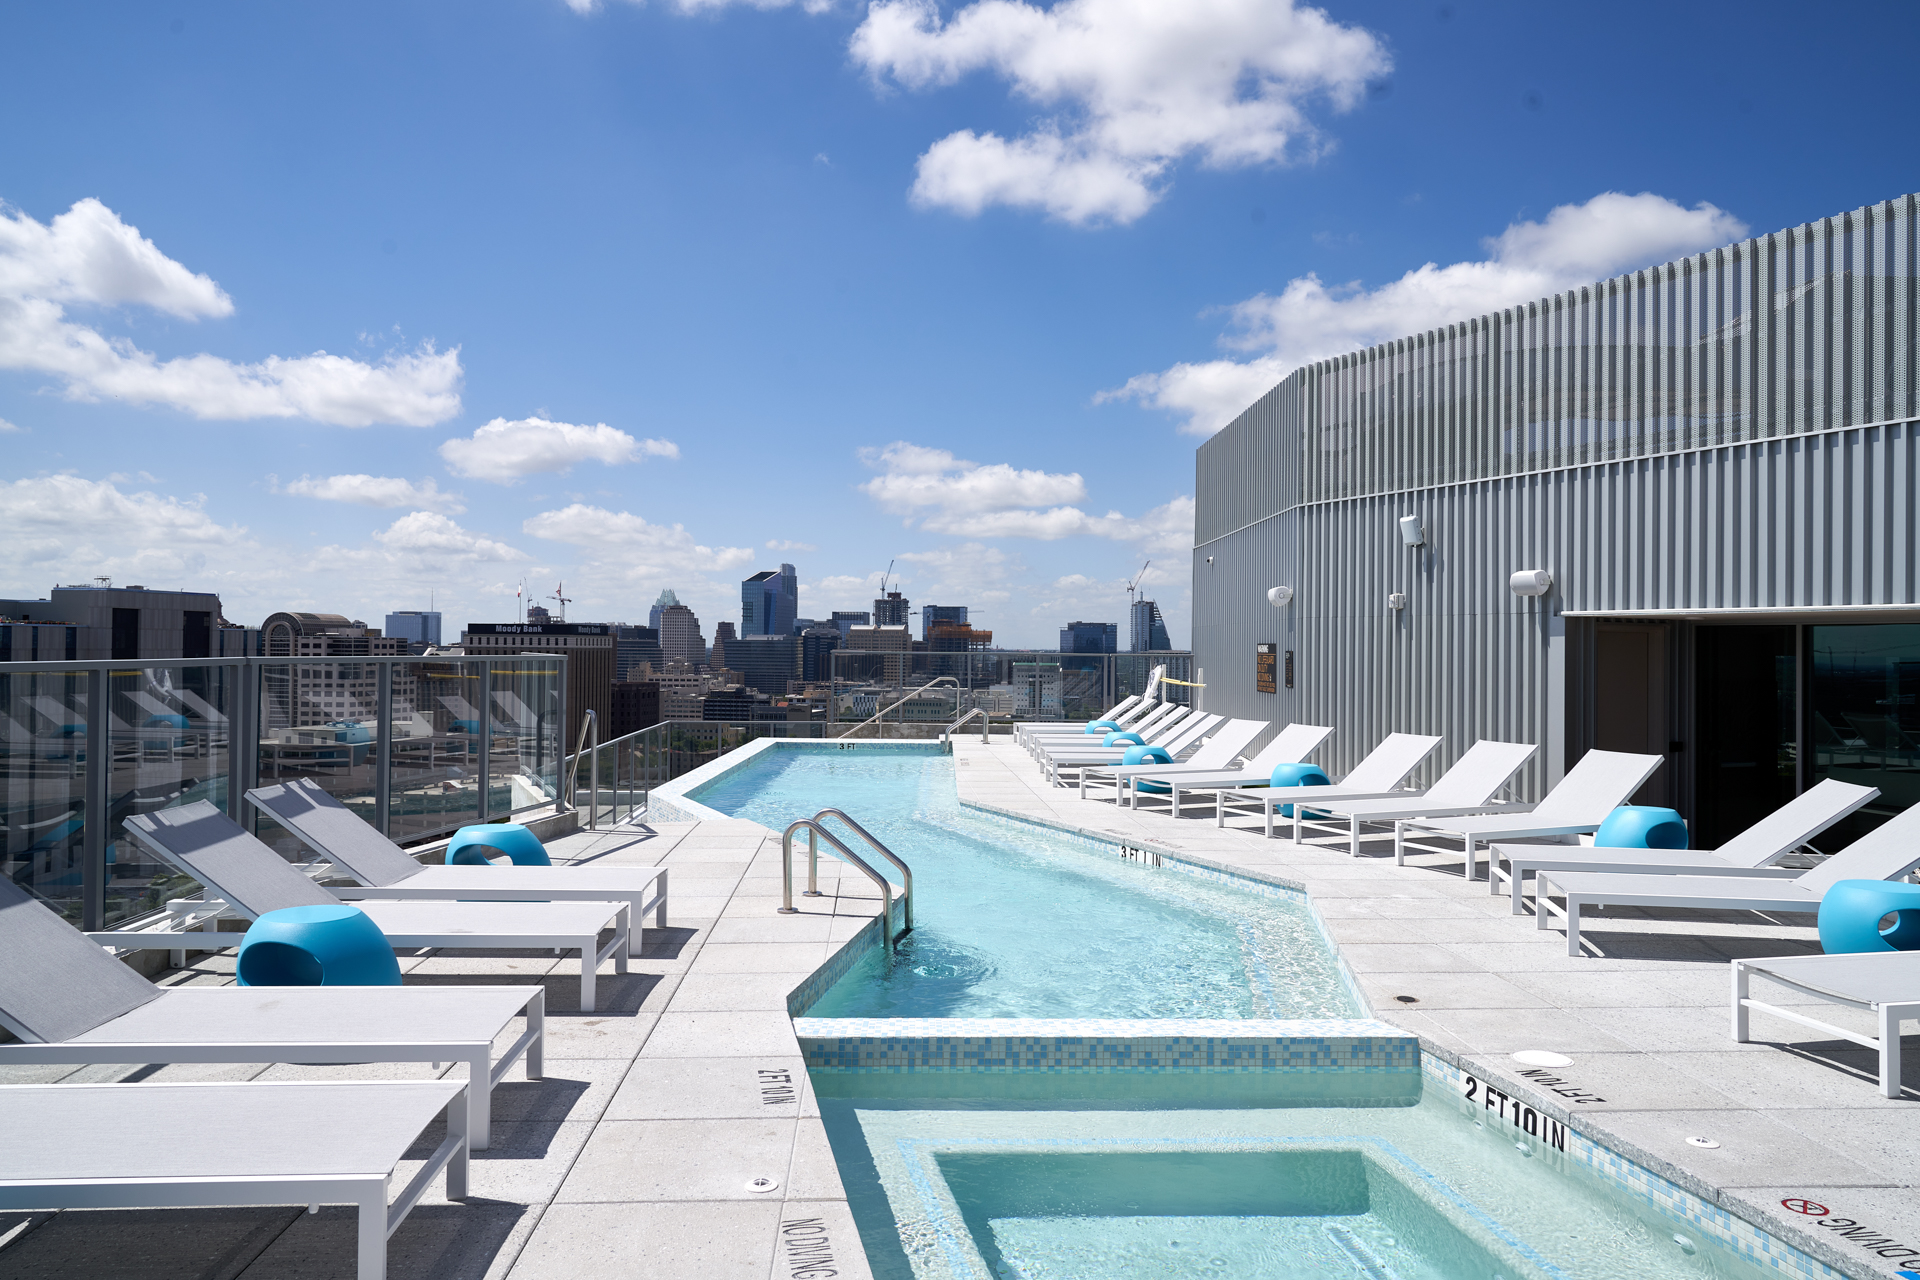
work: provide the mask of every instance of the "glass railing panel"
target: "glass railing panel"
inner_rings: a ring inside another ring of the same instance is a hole
[[[108,831],[102,927],[111,927],[162,908],[168,900],[199,895],[200,885],[148,854],[124,832],[127,817],[205,800],[224,811],[228,810],[234,692],[243,673],[229,666],[157,666],[116,669],[106,673],[108,745],[99,762],[107,768]]]
[[[387,835],[399,844],[480,820],[482,665],[448,660],[425,660],[392,664],[392,742]]]
[[[553,656],[492,661],[491,715],[493,732],[489,766],[489,815],[495,817],[553,803],[560,793],[563,738],[564,662]]]
[[[269,665],[259,668],[258,778],[260,786],[304,780],[319,785],[336,800],[372,823],[375,815],[376,738],[379,732],[375,665],[343,658]],[[297,839],[256,813],[253,826],[258,836],[290,858],[303,859],[309,856]]]
[[[88,755],[86,704],[87,675],[83,673],[0,674],[0,730],[5,736],[0,753],[0,785],[5,785],[0,814],[4,874],[17,885],[40,898],[76,924],[81,922],[86,763]]]

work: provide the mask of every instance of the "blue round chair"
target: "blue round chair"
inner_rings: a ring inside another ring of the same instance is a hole
[[[251,924],[240,946],[237,968],[239,986],[401,985],[401,975],[392,947],[376,925],[356,906],[331,904],[284,908],[265,912]]]
[[[1828,954],[1920,950],[1920,884],[1850,878],[1834,883],[1823,896],[1818,913],[1818,930],[1823,950]],[[1882,929],[1881,920],[1890,914],[1895,918],[1890,928]]]
[[[1666,849],[1684,849],[1688,847],[1688,831],[1684,820],[1678,812],[1670,808],[1647,806],[1623,805],[1615,808],[1602,823],[1594,837],[1594,847]]]
[[[1283,763],[1275,766],[1269,778],[1269,786],[1276,787],[1331,785],[1330,779],[1318,766],[1305,763]],[[1278,811],[1279,816],[1290,818],[1294,816],[1294,805],[1283,805]]]
[[[480,824],[460,828],[449,842],[445,860],[448,865],[492,865],[489,855],[505,854],[514,866],[551,866],[551,861],[539,839],[526,827],[515,824]]]
[[[1147,745],[1139,734],[1128,731],[1110,731],[1102,738],[1102,746],[1107,747]]]
[[[1159,763],[1172,763],[1172,756],[1165,748],[1157,746],[1135,745],[1127,748],[1123,755],[1121,763],[1125,766]],[[1136,779],[1133,784],[1136,790],[1149,794],[1167,794],[1172,789],[1168,784],[1144,781]]]
[[[1084,733],[1091,735],[1120,730],[1121,726],[1111,720],[1097,720],[1088,723],[1084,729]]]

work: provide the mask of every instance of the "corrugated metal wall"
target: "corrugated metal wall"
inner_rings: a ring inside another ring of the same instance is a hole
[[[1917,399],[1916,198],[1910,196],[1299,370],[1201,448],[1197,459],[1194,648],[1210,711],[1334,725],[1322,762],[1343,770],[1391,730],[1442,733],[1449,740],[1428,778],[1481,736],[1543,744],[1522,792],[1535,796],[1560,772],[1566,740],[1566,611],[1835,607],[1916,601]],[[1296,689],[1268,696],[1254,691],[1254,644],[1268,640],[1295,652]],[[1523,567],[1552,571],[1555,590],[1541,601],[1511,595],[1506,579]],[[1426,546],[1403,546],[1396,523],[1406,513],[1423,518]],[[1278,583],[1295,587],[1295,603],[1276,611],[1264,593]],[[1388,609],[1391,592],[1406,594],[1405,610]]]

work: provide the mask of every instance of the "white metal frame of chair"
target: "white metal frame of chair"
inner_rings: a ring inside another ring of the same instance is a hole
[[[394,1167],[348,1174],[142,1175],[131,1172],[124,1177],[71,1179],[0,1179],[0,1211],[171,1208],[249,1205],[350,1204],[357,1208],[357,1280],[385,1280],[388,1240],[444,1169],[447,1200],[465,1199],[469,1180],[468,1108],[461,1101],[466,1082],[444,1082],[447,1136],[390,1204],[389,1197]],[[310,1087],[296,1082],[198,1083],[192,1085],[70,1084],[39,1086],[0,1086],[0,1094],[27,1089],[46,1096],[49,1107],[81,1105],[81,1091],[180,1088],[239,1091],[262,1097],[260,1092]],[[333,1086],[333,1090],[370,1090],[419,1087],[372,1082]],[[129,1147],[125,1163],[130,1170],[140,1167],[140,1147]],[[339,1116],[337,1123],[352,1124],[352,1116]],[[157,1143],[152,1146],[163,1151],[171,1144]]]
[[[1878,1054],[1879,1087],[1883,1097],[1898,1098],[1902,1091],[1902,1058],[1901,1025],[1904,1020],[1920,1018],[1920,952],[1891,952],[1732,960],[1732,1038],[1739,1043],[1750,1042],[1750,1011],[1757,1010],[1873,1050]],[[1860,961],[1885,962],[1915,969],[1913,995],[1907,998],[1874,1000],[1802,983],[1776,970],[1775,965],[1789,972],[1826,967],[1856,967]],[[1750,996],[1752,978],[1757,975],[1823,1001],[1866,1011],[1875,1016],[1878,1034],[1872,1037]]]

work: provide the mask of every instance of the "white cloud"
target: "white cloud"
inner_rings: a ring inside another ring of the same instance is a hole
[[[1205,437],[1218,430],[1292,371],[1308,363],[1525,302],[1627,271],[1728,243],[1746,234],[1745,223],[1704,201],[1691,210],[1650,192],[1632,196],[1608,191],[1582,204],[1557,206],[1540,222],[1517,222],[1484,242],[1487,258],[1440,267],[1430,262],[1372,291],[1355,282],[1329,287],[1314,274],[1292,279],[1278,296],[1260,294],[1231,307],[1232,331],[1224,341],[1229,348],[1258,353],[1247,359],[1181,363],[1159,373],[1139,375],[1095,399],[1131,398],[1184,416],[1183,430]]]
[[[535,515],[524,522],[523,530],[536,537],[586,548],[595,559],[622,570],[629,578],[728,570],[755,560],[754,550],[742,547],[711,547],[697,543],[681,524],[656,525],[637,515],[575,503],[564,508]]]
[[[508,562],[529,560],[529,556],[507,544],[467,530],[445,515],[426,511],[415,511],[395,520],[391,526],[372,535],[376,541],[391,552],[411,553],[445,562]]]
[[[440,445],[439,453],[452,471],[466,477],[509,485],[529,474],[567,471],[584,461],[616,466],[645,457],[679,458],[679,447],[668,439],[639,439],[605,424],[583,425],[549,421],[541,416],[517,420],[497,418],[477,429],[472,437],[451,439]]]
[[[785,552],[810,552],[818,550],[817,545],[785,540],[769,540],[765,543],[766,549]]]
[[[432,477],[417,483],[400,478],[357,474],[344,474],[323,477],[303,476],[274,491],[293,495],[379,508],[410,508],[423,511],[441,511],[457,515],[465,509],[460,495],[440,490]]]
[[[183,500],[146,491],[125,492],[112,480],[89,480],[70,474],[57,474],[0,483],[0,525],[9,531],[7,560],[14,573],[29,572],[42,579],[34,593],[43,592],[52,580],[82,580],[103,574],[135,581],[198,573],[206,567],[209,558],[246,540],[245,527],[221,524],[205,512],[202,499]]]
[[[880,449],[861,449],[861,461],[883,473],[860,487],[884,509],[897,514],[915,514],[931,509],[942,515],[999,511],[1042,504],[1075,502],[1085,498],[1085,482],[1079,474],[1016,469],[1006,464],[984,465],[956,458],[952,453],[899,441]]]
[[[171,259],[99,201],[88,197],[45,224],[0,206],[0,367],[59,377],[68,399],[165,405],[203,419],[302,418],[335,425],[430,425],[459,413],[462,376],[457,349],[438,353],[431,343],[373,364],[321,352],[294,358],[274,356],[246,365],[203,353],[166,360],[67,316],[67,307],[142,306],[182,320],[228,317],[234,302],[213,280]]]
[[[1077,536],[1093,536],[1138,544],[1148,550],[1190,549],[1193,524],[1193,499],[1181,496],[1134,519],[1115,511],[1097,517],[1069,504],[1085,499],[1086,485],[1079,473],[1054,473],[960,460],[948,452],[898,441],[884,448],[860,450],[862,461],[883,473],[860,487],[885,510],[919,521],[919,527],[930,532],[972,538],[1022,538],[1051,541]]]
[[[1223,170],[1313,156],[1326,147],[1304,109],[1316,99],[1339,111],[1355,106],[1368,82],[1390,70],[1390,58],[1370,32],[1332,22],[1323,11],[1282,0],[1187,0],[1173,5],[1127,0],[1063,0],[1046,9],[1016,0],[977,0],[944,21],[935,0],[878,0],[851,40],[851,54],[874,76],[914,89],[951,85],[973,71],[991,71],[1009,82],[1015,95],[1055,114],[1017,138],[963,129],[935,143],[919,160],[913,199],[971,216],[994,204],[1041,211],[1072,224],[1133,222],[1164,194],[1167,170],[1186,156]]]
[[[0,434],[24,433],[28,430],[4,419],[0,419]]]

